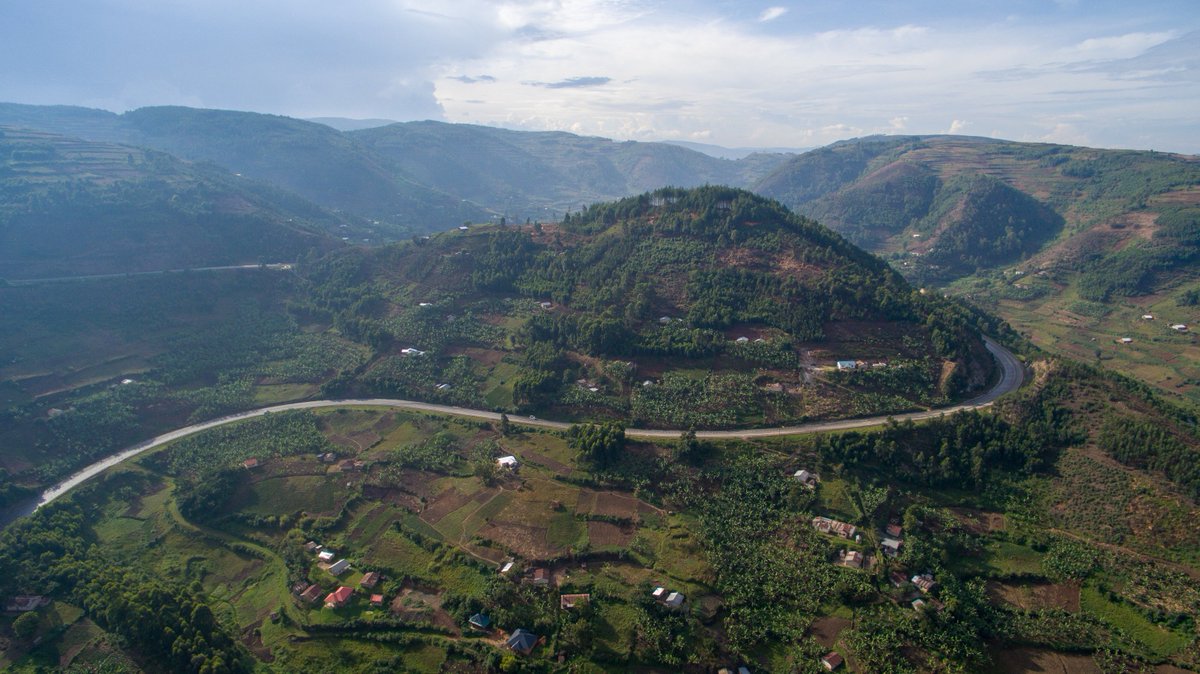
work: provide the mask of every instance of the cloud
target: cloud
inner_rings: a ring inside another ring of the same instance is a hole
[[[592,87],[605,85],[612,81],[613,78],[597,76],[586,76],[584,77],[574,77],[554,82],[522,82],[526,85],[551,89],[581,88],[586,87]]]
[[[769,22],[779,18],[788,12],[787,8],[779,6],[772,6],[763,11],[760,15],[758,19],[759,22]]]
[[[489,75],[482,75],[473,77],[464,75],[460,75],[458,76],[451,76],[447,79],[455,80],[463,83],[470,84],[481,82],[495,82],[496,78]]]
[[[954,119],[946,132],[951,135],[960,134],[969,126],[970,123],[962,120]]]

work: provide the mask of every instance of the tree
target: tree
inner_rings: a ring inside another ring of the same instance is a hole
[[[623,426],[617,423],[608,422],[601,424],[580,424],[572,425],[568,431],[568,437],[570,446],[581,453],[584,458],[598,468],[605,468],[618,458],[625,446],[625,430]]]
[[[37,612],[26,612],[15,619],[12,625],[13,630],[17,637],[23,640],[28,640],[32,638],[37,631],[39,626],[39,618]]]

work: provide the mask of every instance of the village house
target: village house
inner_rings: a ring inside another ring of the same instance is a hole
[[[894,523],[889,523],[885,529],[885,533],[890,537],[895,538],[899,538],[902,534],[902,528],[899,524],[892,522]]]
[[[844,660],[837,652],[830,652],[821,658],[821,663],[827,671],[833,671],[839,668],[843,664]]]
[[[679,609],[683,607],[686,601],[684,595],[678,592],[671,592],[663,602],[668,608]]]
[[[864,563],[864,557],[861,552],[853,550],[847,551],[843,550],[839,555],[842,559],[842,565],[851,568],[862,568]]]
[[[314,541],[308,541],[304,547],[306,552],[313,554],[318,552],[321,550],[322,546]]]
[[[499,467],[510,470],[517,470],[519,463],[515,456],[509,455],[507,456],[499,457],[496,461]]]
[[[43,606],[50,604],[52,600],[48,597],[39,595],[17,595],[6,602],[4,608],[5,612],[16,613],[24,613],[33,611]]]
[[[320,599],[322,593],[322,589],[319,585],[313,584],[307,587],[304,591],[299,594],[299,598],[303,601],[310,604],[314,603]]]
[[[332,550],[325,549],[320,551],[317,556],[320,561],[325,562],[330,562],[334,557],[336,553]]]
[[[420,356],[425,355],[425,352],[415,348],[408,347],[401,350],[402,355]]]
[[[924,611],[936,611],[944,608],[944,604],[935,598],[929,597],[927,598],[917,598],[912,601],[911,605],[914,610],[919,612]]]
[[[347,559],[342,559],[329,566],[328,571],[335,576],[341,575],[350,569],[350,564]]]
[[[889,579],[892,585],[897,588],[901,588],[908,583],[908,577],[902,571],[894,571],[889,575]]]
[[[560,608],[564,610],[571,609],[578,605],[590,602],[590,594],[562,594],[560,597]]]
[[[857,362],[853,360],[840,360],[836,362],[836,366],[839,371],[854,370],[857,366]]]
[[[925,573],[926,574],[914,575],[911,579],[911,583],[924,593],[928,593],[937,587],[937,583],[931,574]]]
[[[655,600],[661,601],[666,595],[666,589],[661,586],[657,586],[652,590],[651,595]]]
[[[482,631],[486,631],[489,630],[491,622],[490,618],[481,613],[476,613],[469,618],[468,623],[472,628]]]
[[[353,588],[342,586],[336,590],[328,594],[325,599],[325,608],[341,608],[348,604],[353,594]]]
[[[522,628],[517,628],[506,641],[505,645],[511,650],[522,655],[529,655],[537,644],[539,639],[536,635]]]
[[[1189,327],[1185,324],[1174,324],[1170,327],[1174,330],[1178,332],[1187,332]]]
[[[384,603],[384,594],[372,594],[370,597],[370,602],[371,606],[378,607],[382,607]]]
[[[245,469],[253,469],[259,467],[259,459],[251,457],[245,460],[242,464]]]
[[[515,563],[511,561],[507,562],[500,568],[499,573],[503,575],[509,573],[514,567]]]
[[[373,588],[378,584],[381,579],[381,575],[377,572],[372,571],[365,573],[360,581],[360,586],[367,589]]]
[[[881,546],[885,555],[894,557],[898,555],[903,542],[901,540],[890,538],[884,538],[881,544]]]
[[[334,463],[337,458],[337,454],[333,452],[326,452],[318,455],[318,460],[324,463]]]
[[[793,478],[801,482],[803,485],[811,488],[815,487],[819,479],[818,475],[805,469],[800,469],[793,474]]]
[[[543,568],[534,568],[531,575],[531,580],[534,585],[541,586],[546,586],[550,584],[550,575],[547,569]]]
[[[818,531],[822,533],[835,534],[847,539],[853,539],[857,530],[855,526],[850,524],[831,519],[823,516],[819,516],[812,519],[812,526]]]

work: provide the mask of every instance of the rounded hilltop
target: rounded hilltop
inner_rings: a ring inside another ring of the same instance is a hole
[[[306,275],[317,287],[310,311],[330,316],[348,337],[374,345],[377,355],[353,377],[337,383],[336,393],[408,397],[573,420],[616,420],[645,426],[719,428],[886,413],[943,405],[985,386],[992,374],[992,362],[979,337],[981,318],[956,304],[913,288],[889,266],[814,221],[793,214],[777,202],[734,188],[663,189],[566,214],[558,223],[472,225],[380,249],[342,251],[313,266]]]

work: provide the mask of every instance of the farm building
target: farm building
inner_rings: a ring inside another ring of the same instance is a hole
[[[299,596],[301,600],[307,603],[314,603],[321,597],[322,589],[319,585],[313,584],[307,587]]]
[[[857,362],[853,360],[840,360],[836,362],[837,370],[854,370],[857,366]]]
[[[477,613],[469,618],[468,622],[471,627],[480,630],[488,630],[491,623],[491,619],[481,613]]]
[[[379,583],[381,576],[378,572],[372,571],[365,573],[360,582],[360,586],[370,589]]]
[[[814,487],[819,480],[819,476],[805,469],[800,469],[793,474],[793,478],[799,481],[804,485],[810,487]]]
[[[835,534],[847,539],[853,539],[857,530],[855,526],[853,525],[828,518],[819,516],[812,519],[812,526],[818,531],[824,533]]]
[[[830,652],[821,658],[821,663],[827,671],[833,671],[839,668],[843,664],[844,660],[837,652]]]
[[[510,572],[516,563],[509,561],[502,566],[499,571],[500,574],[506,574]]]
[[[652,597],[657,600],[661,600],[665,597],[666,593],[666,589],[661,586],[657,586],[651,593]]]
[[[334,557],[336,553],[331,550],[321,550],[318,554],[318,559],[321,561],[327,562],[331,561]]]
[[[342,586],[336,590],[328,594],[325,599],[325,608],[339,608],[345,606],[349,601],[353,594],[353,588]]]
[[[590,594],[562,594],[560,597],[560,608],[564,610],[571,609],[578,605],[590,602]]]
[[[519,463],[515,456],[509,455],[507,456],[500,457],[496,460],[499,467],[511,470],[515,470],[519,465]]]
[[[525,655],[529,655],[538,643],[538,637],[534,634],[522,628],[518,628],[510,636],[505,643],[508,648],[515,652]]]
[[[342,559],[329,566],[328,571],[335,576],[340,575],[350,569],[350,564],[347,559]]]
[[[1187,332],[1188,328],[1187,324],[1174,324],[1170,327],[1174,330],[1178,332]]]

